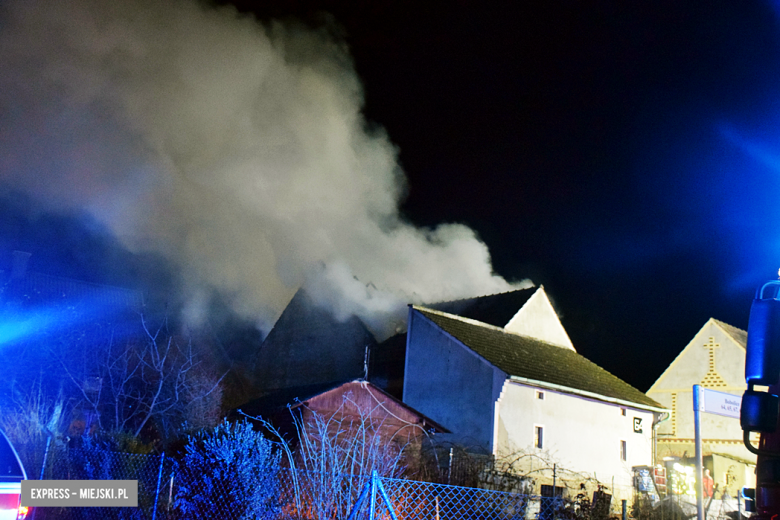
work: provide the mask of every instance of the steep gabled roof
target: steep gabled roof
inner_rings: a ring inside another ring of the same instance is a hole
[[[689,392],[692,385],[703,382],[693,375],[698,372],[703,376],[708,372],[708,359],[696,346],[697,340],[702,347],[714,331],[723,333],[727,338],[731,340],[730,344],[744,355],[747,339],[747,332],[743,330],[710,317],[705,324],[695,333],[693,337],[658,377],[648,390],[648,394],[667,391],[671,388],[681,392],[680,388],[686,388]],[[744,365],[740,368],[734,364],[731,370],[717,375],[728,380],[727,385],[730,389],[725,391],[736,391],[741,392],[746,386],[743,376]],[[691,373],[691,366],[698,367]],[[728,343],[720,346],[725,348]],[[699,350],[699,355],[694,353]]]
[[[513,291],[446,302],[428,304],[424,307],[460,316],[498,327],[504,327],[535,293],[539,288],[532,287]]]
[[[254,361],[254,374],[261,388],[268,391],[296,387],[306,384],[315,384],[354,379],[363,376],[366,347],[376,343],[375,338],[362,321],[355,315],[342,322],[333,316],[331,312],[319,305],[302,287],[293,297],[256,353]]]
[[[487,361],[509,375],[533,382],[544,383],[593,395],[634,404],[641,407],[664,409],[661,405],[642,392],[573,351],[561,348],[545,342],[505,331],[501,328],[433,310],[415,306],[414,308],[444,331],[475,352]]]
[[[289,406],[292,407],[304,402],[315,396],[341,386],[344,382],[340,381],[338,382],[332,382],[308,385],[304,385],[277,390],[270,392],[239,407],[241,411],[249,415],[266,417],[283,410]]]
[[[747,340],[747,333],[746,331],[733,326],[721,321],[711,317],[711,321],[713,322],[729,335],[733,340],[744,348],[746,348]]]

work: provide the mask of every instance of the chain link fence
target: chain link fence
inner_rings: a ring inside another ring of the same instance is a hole
[[[42,473],[45,480],[138,480],[138,508],[111,508],[105,507],[65,508],[47,507],[34,509],[30,518],[34,520],[60,519],[71,520],[103,520],[126,519],[138,520],[166,518],[166,513],[171,510],[174,502],[173,489],[176,461],[163,455],[152,455],[136,454],[97,449],[63,449],[53,451]]]
[[[544,514],[539,514],[542,505],[540,498],[512,493],[399,479],[381,479],[381,483],[398,518],[427,520],[433,518],[441,520],[471,519],[476,520],[506,520],[526,518],[526,513],[536,509],[537,514],[530,517],[545,518]],[[545,513],[553,503],[545,501],[544,506]],[[552,520],[552,515],[546,517]]]
[[[274,481],[276,498],[271,509],[263,514],[247,509],[231,483],[205,475],[189,478],[174,458],[154,454],[142,455],[95,449],[68,449],[52,456],[44,471],[44,479],[66,480],[138,480],[138,508],[35,508],[30,515],[33,520],[63,519],[70,520],[162,520],[191,518],[204,519],[271,518],[281,520],[339,520],[368,518],[371,501],[367,499],[359,504],[361,496],[369,496],[372,477],[363,475],[332,475],[281,469]],[[573,517],[565,511],[562,499],[403,479],[377,477],[375,483],[385,494],[376,493],[373,501],[376,520],[391,520],[391,508],[397,519],[416,520],[559,520]],[[184,515],[181,511],[181,501],[194,499],[202,504],[195,514]]]

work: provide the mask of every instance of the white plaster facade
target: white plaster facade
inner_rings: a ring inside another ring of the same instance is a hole
[[[510,379],[506,380],[502,394],[497,403],[494,452],[499,458],[520,451],[531,451],[548,460],[555,461],[561,468],[590,474],[614,490],[616,496],[628,497],[632,494],[633,478],[632,467],[650,465],[653,457],[653,422],[656,415],[653,411],[592,398],[542,386],[521,383]],[[535,447],[536,429],[541,426],[544,434],[542,449]],[[571,472],[558,475],[559,479],[573,479]],[[529,457],[529,463],[533,464],[534,459]]]
[[[518,311],[503,328],[507,331],[542,340],[554,345],[574,350],[574,346],[559,319],[542,285],[539,288]]]

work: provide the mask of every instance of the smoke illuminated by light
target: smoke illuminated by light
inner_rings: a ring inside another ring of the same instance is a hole
[[[493,273],[488,249],[467,226],[446,223],[434,229],[419,229],[404,221],[397,209],[406,187],[393,144],[381,129],[369,128],[361,113],[362,90],[344,45],[323,31],[278,23],[264,25],[229,8],[203,9],[197,2],[180,0],[109,2],[82,0],[30,2],[18,0],[5,3],[0,22],[0,179],[8,189],[18,189],[36,199],[42,211],[87,210],[112,230],[131,250],[159,252],[180,266],[187,288],[185,315],[194,323],[203,318],[214,290],[239,313],[266,326],[274,320],[299,285],[310,279],[311,294],[342,317],[353,313],[378,326],[377,316],[403,312],[404,303],[453,299],[509,290],[526,284],[514,284]]]

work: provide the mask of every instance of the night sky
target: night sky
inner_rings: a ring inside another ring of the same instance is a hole
[[[777,277],[780,257],[780,9],[770,1],[635,2],[615,1],[450,2],[302,0],[236,1],[230,3],[265,22],[271,19],[300,20],[306,25],[328,31],[345,41],[362,85],[367,132],[384,132],[395,146],[407,182],[400,215],[412,224],[431,228],[446,222],[466,224],[488,245],[495,272],[510,281],[529,279],[546,287],[578,352],[644,392],[711,316],[744,329],[754,291],[763,281]],[[112,272],[98,281],[122,284],[135,275],[155,287],[155,278],[145,266],[156,264],[169,279],[173,270],[153,255],[134,261],[98,224],[72,239],[82,245],[47,263],[53,274],[87,278]],[[64,241],[62,217],[36,217],[36,237],[26,233],[23,196],[13,208],[3,207],[0,232],[3,249],[36,249],[31,266],[42,267]],[[109,268],[112,263],[126,266],[123,274]],[[46,239],[49,249],[31,243]]]
[[[778,13],[770,2],[521,2],[360,2],[319,1],[258,8],[250,2],[235,3],[243,10],[255,10],[261,17],[291,14],[317,25],[327,11],[341,26],[364,85],[368,120],[385,128],[399,150],[401,163],[408,178],[408,195],[401,209],[413,223],[432,226],[443,221],[462,222],[475,229],[491,250],[495,271],[509,279],[529,278],[546,286],[579,353],[645,391],[710,316],[745,329],[753,291],[780,268],[780,191],[779,174],[780,29]]]

